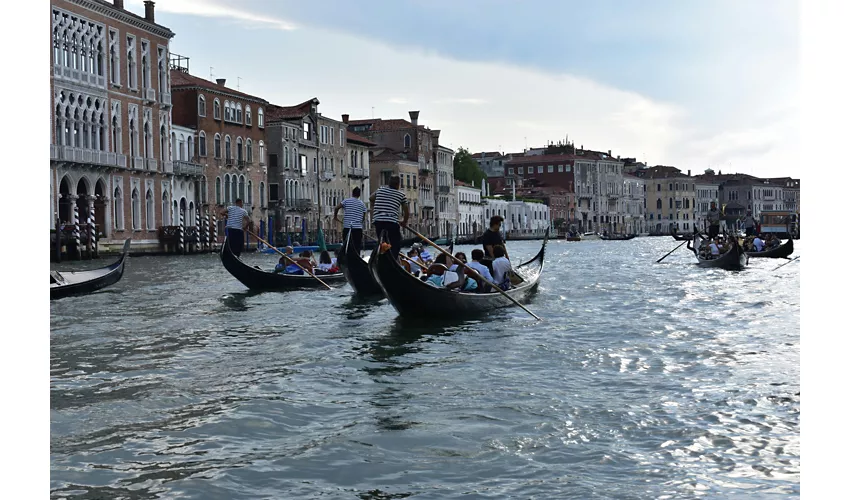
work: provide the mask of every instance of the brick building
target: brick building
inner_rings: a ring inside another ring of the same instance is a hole
[[[199,215],[206,216],[216,207],[232,204],[237,198],[243,200],[244,207],[258,224],[261,233],[266,234],[265,222],[267,215],[266,189],[265,112],[268,102],[263,99],[226,87],[226,79],[212,81],[189,74],[187,59],[175,58],[170,70],[172,86],[173,100],[172,120],[174,124],[193,130],[197,135],[191,150],[191,157],[176,162],[174,169],[175,183],[194,185],[195,199],[173,199],[172,204],[176,211],[185,211],[191,204],[200,207]],[[221,241],[224,236],[224,220],[219,220],[218,236]],[[187,224],[195,224],[190,217]]]
[[[52,0],[51,5],[51,149],[51,229],[57,218],[64,223],[86,222],[91,214],[107,244],[131,238],[136,249],[157,244],[156,231],[166,218],[171,181],[170,126],[171,92],[168,73],[169,43],[175,33],[155,22],[154,2],[146,0],[144,18],[126,10],[121,0],[112,3],[99,0]]]

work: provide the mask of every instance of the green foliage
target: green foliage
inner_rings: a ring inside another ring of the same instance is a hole
[[[454,156],[453,168],[455,179],[471,184],[474,182],[475,187],[480,187],[484,179],[486,179],[486,175],[479,167],[477,163],[467,149],[460,146]]]

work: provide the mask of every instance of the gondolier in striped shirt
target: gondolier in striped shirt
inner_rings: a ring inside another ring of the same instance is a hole
[[[344,210],[343,229],[342,237],[344,242],[348,241],[348,234],[350,233],[351,243],[359,254],[362,248],[363,228],[366,211],[366,207],[360,198],[361,194],[361,188],[355,187],[352,191],[352,197],[345,199],[335,207],[334,216],[334,220],[339,222],[338,214],[340,209]]]
[[[399,176],[395,175],[390,177],[389,186],[381,186],[370,198],[371,218],[375,227],[378,238],[386,230],[393,257],[398,259],[401,245],[401,231],[398,219],[400,208],[403,212],[402,225],[406,225],[409,218],[409,203],[404,193],[399,190],[400,182]]]
[[[244,229],[247,225],[248,229],[253,229],[253,222],[248,213],[243,207],[243,201],[240,199],[236,199],[234,205],[224,208],[220,212],[220,216],[226,217],[226,224],[225,228],[226,234],[232,253],[238,257],[243,249],[245,240]]]

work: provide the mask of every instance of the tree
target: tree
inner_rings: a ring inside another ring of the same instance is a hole
[[[467,149],[460,146],[454,156],[453,168],[455,179],[468,183],[473,183],[477,187],[481,187],[483,179],[486,179],[486,174],[482,171],[477,163]]]

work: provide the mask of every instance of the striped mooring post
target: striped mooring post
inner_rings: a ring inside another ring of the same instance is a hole
[[[199,235],[199,250],[204,252],[207,248],[208,244],[208,219],[205,217],[201,217],[201,232]]]
[[[81,250],[80,235],[79,213],[78,204],[74,203],[73,211],[74,215],[74,227],[73,236],[75,243],[75,251],[77,254],[77,258],[81,259],[82,254]]]
[[[91,259],[93,258],[96,251],[96,233],[95,226],[94,209],[93,204],[89,204],[88,223],[88,258]]]
[[[178,238],[178,253],[185,253],[184,238],[184,216],[182,210],[179,215]]]
[[[217,229],[217,221],[214,215],[215,214],[211,214],[211,224],[212,228],[211,233],[211,251],[215,251],[217,247],[217,240],[218,236]]]
[[[200,252],[202,243],[201,238],[201,225],[200,221],[201,219],[199,213],[196,213],[195,220],[195,243],[194,247],[196,252]]]

